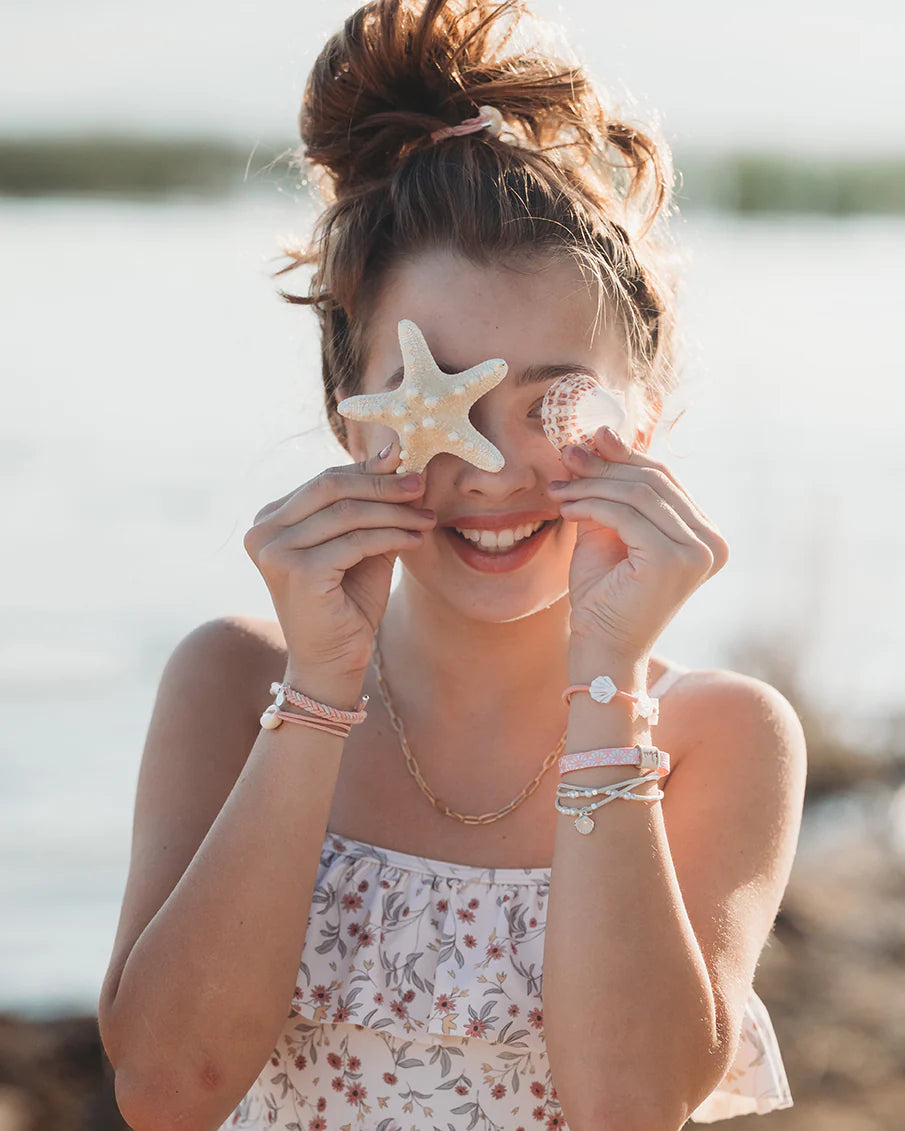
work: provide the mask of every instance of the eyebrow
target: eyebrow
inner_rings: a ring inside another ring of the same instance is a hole
[[[529,366],[517,373],[515,379],[516,389],[553,380],[567,373],[579,373],[599,380],[598,374],[591,367],[578,363],[570,364],[550,364]],[[385,382],[381,391],[387,391],[404,377],[404,367],[399,367]],[[460,371],[455,367],[437,359],[438,368],[443,372],[451,375]]]

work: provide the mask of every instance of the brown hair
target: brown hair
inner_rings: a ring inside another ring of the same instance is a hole
[[[284,301],[315,306],[322,334],[322,372],[328,421],[336,437],[346,446],[345,420],[336,411],[337,397],[359,392],[369,303],[388,269],[424,249],[453,250],[475,263],[519,264],[566,252],[597,285],[598,316],[608,298],[623,330],[632,381],[644,389],[644,407],[659,406],[676,383],[676,257],[664,223],[672,208],[673,169],[668,145],[609,110],[585,69],[535,46],[513,49],[530,19],[544,40],[555,30],[528,13],[522,0],[372,0],[352,14],[319,52],[306,85],[299,120],[302,145],[293,152],[292,164],[310,172],[326,203],[307,248],[285,243],[282,252],[293,261],[273,274],[279,276],[303,264],[315,264],[308,296],[279,292]],[[432,143],[431,131],[475,115],[484,103],[500,109],[505,129],[499,138],[485,130]]]

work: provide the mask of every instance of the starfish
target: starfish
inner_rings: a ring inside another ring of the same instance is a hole
[[[399,388],[387,392],[351,396],[337,403],[337,411],[347,419],[386,424],[399,434],[401,447],[398,474],[414,471],[421,472],[433,456],[442,452],[454,454],[485,471],[500,471],[505,464],[501,452],[473,427],[468,418],[471,407],[479,398],[502,381],[508,371],[508,364],[500,358],[484,361],[457,374],[446,374],[437,365],[420,330],[414,322],[403,318],[398,324],[398,336],[404,364],[404,378]]]

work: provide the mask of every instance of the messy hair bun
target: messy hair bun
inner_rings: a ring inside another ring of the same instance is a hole
[[[339,441],[346,443],[344,420],[336,411],[336,399],[357,393],[363,366],[363,333],[369,302],[387,267],[399,256],[440,245],[478,262],[566,251],[597,282],[600,301],[609,300],[624,327],[631,371],[648,407],[659,406],[675,382],[675,258],[664,225],[672,206],[673,171],[668,145],[650,129],[631,124],[610,105],[582,65],[550,51],[556,30],[530,14],[522,0],[372,0],[348,17],[319,53],[306,84],[299,121],[302,144],[292,159],[319,186],[325,205],[307,247],[288,245],[282,251],[293,260],[277,276],[306,263],[315,267],[307,297],[280,292],[285,301],[315,306],[322,330],[322,368],[328,419]],[[486,130],[433,142],[431,132],[474,116],[482,104],[498,108],[505,126],[499,137]]]

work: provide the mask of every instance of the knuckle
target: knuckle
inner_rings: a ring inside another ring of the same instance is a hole
[[[649,502],[652,495],[656,494],[652,487],[646,483],[642,482],[634,482],[629,490],[628,495],[629,500],[633,505],[636,504],[642,506]]]

